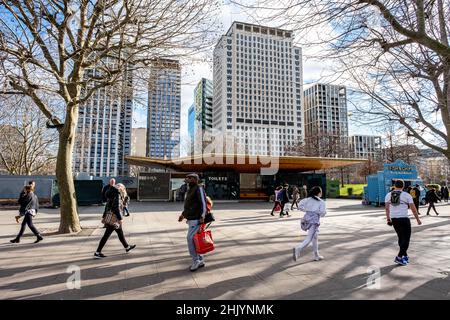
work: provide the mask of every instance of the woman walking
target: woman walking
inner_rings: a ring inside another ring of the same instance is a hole
[[[124,216],[129,217],[130,215],[128,207],[129,206],[130,198],[128,194],[127,195],[126,187],[122,184],[118,184],[120,185],[119,190],[121,192],[121,196],[123,200],[123,208]]]
[[[279,199],[279,194],[283,187],[279,186],[275,188],[274,193],[274,206],[271,212],[271,215],[274,216],[274,210],[278,207],[282,208],[281,207],[281,201]]]
[[[43,238],[39,232],[33,224],[33,217],[35,217],[38,211],[39,207],[39,202],[38,197],[33,193],[34,185],[26,185],[24,191],[20,195],[19,201],[18,201],[20,205],[19,214],[25,218],[22,222],[21,228],[17,236],[12,240],[9,241],[12,243],[19,243],[27,225],[33,233],[38,239],[33,243],[37,243],[43,240]]]
[[[299,209],[305,212],[304,216],[301,220],[301,229],[308,232],[306,239],[302,242],[293,248],[293,257],[294,261],[297,261],[300,255],[302,250],[310,244],[308,243],[312,243],[314,259],[316,261],[322,260],[324,257],[319,254],[318,245],[318,235],[320,223],[320,217],[324,217],[326,213],[326,206],[325,202],[321,199],[322,193],[322,188],[316,186],[311,189],[309,197],[300,201],[299,205]]]
[[[299,190],[297,186],[294,186],[293,191],[292,198],[293,196],[293,202],[291,206],[291,210],[293,210],[294,205],[298,208],[298,202],[300,195]]]
[[[104,212],[103,217],[104,219],[108,212],[110,212],[115,215],[119,225],[116,226],[105,224],[106,229],[104,234],[94,255],[97,259],[106,257],[102,252],[103,248],[113,231],[117,232],[118,237],[126,251],[128,252],[136,247],[136,245],[129,245],[125,239],[122,227],[123,217],[123,197],[126,193],[125,188],[122,184],[118,184],[111,187],[106,193],[106,197],[107,201]]]

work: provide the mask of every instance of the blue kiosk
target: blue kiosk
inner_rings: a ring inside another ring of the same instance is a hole
[[[401,160],[398,160],[393,163],[383,164],[384,170],[380,171],[376,174],[368,176],[368,185],[364,187],[364,203],[368,205],[375,205],[377,206],[384,205],[384,200],[386,195],[390,190],[393,185],[395,180],[400,179],[405,180],[405,189],[416,184],[418,184],[421,191],[420,199],[420,203],[424,204],[425,191],[423,181],[418,176],[416,165],[410,165]]]

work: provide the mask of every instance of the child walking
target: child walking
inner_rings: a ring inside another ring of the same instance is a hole
[[[326,213],[326,203],[321,199],[322,193],[322,188],[316,186],[311,189],[309,197],[300,201],[299,206],[299,210],[304,211],[305,215],[301,220],[301,229],[308,232],[307,236],[304,241],[293,248],[293,260],[297,261],[301,253],[301,251],[311,243],[312,244],[314,259],[316,262],[325,258],[319,254],[318,245],[318,235],[320,223],[320,217],[324,217]]]

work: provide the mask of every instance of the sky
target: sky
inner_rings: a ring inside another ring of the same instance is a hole
[[[212,62],[207,63],[198,63],[187,66],[182,65],[181,86],[181,126],[180,131],[181,141],[185,140],[188,136],[187,129],[188,109],[193,104],[194,98],[194,91],[195,87],[201,78],[213,79],[212,68]],[[317,61],[310,58],[314,55],[314,51],[320,50],[320,48],[303,48],[303,73],[304,85],[307,84],[317,82],[321,77],[325,75],[331,62]],[[234,5],[226,4],[222,4],[221,17],[222,30],[221,34],[225,34],[233,22],[237,21],[253,23],[252,18],[247,15]],[[348,103],[349,113],[349,134],[357,134],[380,135],[367,125],[361,126],[351,119],[351,103]],[[139,107],[134,110],[133,121],[133,128],[146,127],[146,120],[147,116],[145,108]],[[209,56],[212,61],[212,49]]]

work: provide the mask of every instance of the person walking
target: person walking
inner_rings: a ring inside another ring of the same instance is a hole
[[[106,194],[110,188],[114,186],[116,183],[116,181],[113,177],[111,180],[110,178],[109,184],[105,185],[102,189],[102,196],[103,202],[105,205],[107,201],[107,197]]]
[[[112,184],[108,189],[105,195],[107,200],[103,215],[103,219],[109,211],[116,216],[119,224],[118,228],[110,225],[105,224],[105,233],[101,239],[97,249],[94,254],[94,258],[98,259],[107,257],[102,253],[102,250],[111,235],[115,231],[118,236],[120,241],[125,249],[126,253],[134,249],[137,245],[129,245],[126,240],[123,231],[123,196],[126,192],[123,185],[120,184],[116,185]]]
[[[200,226],[204,223],[204,219],[207,211],[206,199],[206,195],[203,187],[199,186],[199,176],[194,173],[186,175],[186,180],[188,184],[188,188],[184,203],[184,210],[177,220],[180,222],[186,219],[186,223],[188,224],[187,243],[189,253],[192,258],[192,264],[189,269],[193,272],[206,265],[205,264],[203,256],[197,253],[193,239],[195,234],[199,231]]]
[[[279,200],[279,194],[282,188],[283,187],[279,186],[275,188],[274,193],[274,205],[271,212],[271,215],[274,216],[274,211],[278,206],[281,207],[281,202]]]
[[[448,202],[449,198],[449,190],[447,185],[444,185],[441,189],[442,199],[446,202]]]
[[[301,220],[301,229],[308,232],[305,240],[293,248],[293,260],[297,261],[303,249],[312,243],[313,255],[314,261],[324,260],[324,257],[319,254],[318,237],[320,222],[320,218],[326,215],[326,203],[321,199],[322,195],[322,189],[318,186],[316,186],[311,189],[309,197],[306,198],[300,201],[299,205],[299,209],[305,212],[304,216]]]
[[[34,185],[28,184],[30,185],[25,186],[24,192],[22,192],[18,201],[20,206],[19,211],[20,215],[24,217],[20,230],[18,234],[14,239],[10,240],[11,243],[19,243],[27,225],[33,233],[37,238],[34,243],[37,243],[43,240],[42,236],[33,224],[33,219],[36,215],[38,211],[39,207],[39,202],[38,197],[33,193]]]
[[[289,208],[287,208],[287,212],[285,214],[284,210],[287,203],[289,203],[289,196],[288,191],[289,185],[285,183],[284,188],[281,189],[279,195],[280,204],[281,204],[280,218],[286,215],[289,216]]]
[[[20,223],[20,218],[24,217],[25,213],[26,212],[21,212],[19,209],[19,215],[15,216],[15,219],[17,223]],[[31,190],[34,194],[35,190],[35,181],[31,180],[29,180],[27,185],[31,187]],[[19,195],[19,199],[18,201],[20,205],[20,199],[26,195],[27,194],[26,190],[26,186],[24,186],[24,187]]]
[[[293,210],[294,204],[298,210],[298,201],[300,196],[298,187],[296,186],[294,186],[293,191],[292,198],[293,196],[293,201],[291,206],[291,210]]]
[[[128,205],[129,207],[130,198],[126,190],[126,187],[122,184],[117,184],[121,186],[119,186],[119,191],[123,200],[123,208],[124,216],[129,217],[130,215]]]
[[[388,193],[385,197],[385,205],[387,224],[394,227],[398,237],[398,244],[400,249],[397,255],[394,259],[394,262],[403,266],[407,265],[410,261],[407,253],[409,246],[411,235],[411,223],[408,214],[408,209],[411,210],[416,220],[418,225],[422,224],[420,219],[412,197],[408,193],[403,191],[404,184],[404,180],[396,180],[394,186],[394,190]]]
[[[300,191],[300,198],[298,199],[302,200],[306,198],[307,198],[308,194],[307,190],[307,186],[305,185],[304,184]]]
[[[419,209],[420,205],[420,193],[421,195],[420,189],[418,184],[416,184],[409,192],[413,199],[414,204],[417,210],[418,215],[420,215]]]
[[[436,190],[432,187],[426,194],[426,200],[429,204],[429,206],[427,210],[427,215],[429,215],[430,210],[433,209],[437,216],[438,215],[440,214],[437,212],[434,204],[438,202],[440,199],[436,192]]]

